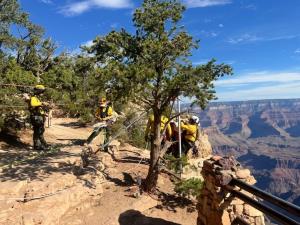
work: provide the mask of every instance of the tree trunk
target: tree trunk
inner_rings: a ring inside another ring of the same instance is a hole
[[[154,136],[152,140],[151,141],[151,145],[150,162],[150,166],[149,168],[147,177],[145,181],[144,187],[145,191],[149,192],[153,192],[155,190],[157,183],[159,171],[159,167],[158,165],[160,154],[161,149],[160,132],[161,115],[158,114],[160,113],[154,113],[154,125],[153,123],[154,129]]]

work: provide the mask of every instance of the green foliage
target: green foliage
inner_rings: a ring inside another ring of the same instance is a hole
[[[55,46],[50,39],[42,39],[44,31],[41,27],[32,23],[29,19],[28,14],[22,11],[17,0],[4,0],[0,2],[0,76],[1,84],[11,84],[16,86],[1,86],[0,95],[0,113],[1,123],[0,128],[12,125],[14,127],[15,123],[13,122],[14,118],[22,117],[27,107],[27,105],[22,98],[22,94],[26,92],[31,94],[32,88],[23,86],[30,86],[37,84],[39,81],[40,75],[45,72],[51,62],[55,47]],[[18,29],[17,33],[12,31]]]
[[[20,85],[33,85],[41,83],[48,87],[43,100],[52,101],[57,106],[61,108],[66,116],[79,117],[83,122],[92,121],[99,96],[106,96],[114,102],[116,111],[123,111],[123,104],[130,102],[145,110],[152,109],[154,116],[154,138],[151,144],[151,164],[146,182],[147,190],[150,191],[156,183],[157,177],[153,172],[158,173],[157,164],[161,149],[160,145],[162,138],[158,128],[162,114],[167,111],[172,101],[179,96],[193,97],[203,109],[209,101],[216,98],[213,82],[223,76],[232,74],[232,68],[224,64],[217,64],[215,59],[204,65],[193,66],[190,60],[193,51],[198,48],[199,41],[194,39],[179,23],[186,8],[177,0],[144,0],[142,6],[134,11],[133,18],[135,32],[131,33],[123,29],[119,31],[112,31],[104,36],[96,37],[92,46],[84,48],[86,52],[79,55],[71,55],[64,53],[58,56],[54,56],[56,46],[51,39],[44,38],[44,32],[41,27],[31,22],[27,13],[23,12],[20,8],[17,0],[1,0],[0,5],[0,69],[1,83],[6,83]],[[20,95],[25,92],[31,92],[32,88],[12,86],[0,89],[0,104],[16,107],[20,106],[26,108],[14,108],[0,107],[0,127],[5,125],[6,118],[19,117],[27,107]],[[144,147],[144,127],[145,121],[140,121],[132,127],[124,134],[123,138],[135,146]],[[129,121],[136,116],[132,113],[126,113],[124,120],[117,121],[113,129],[113,135]],[[185,166],[186,159],[180,159],[169,166],[178,171],[180,162]],[[12,27],[19,28],[20,32],[12,32]]]
[[[102,65],[103,72],[101,78],[105,83],[105,87],[110,89],[114,96],[126,101],[130,100],[147,109],[152,109],[154,116],[154,123],[153,125],[155,132],[151,145],[152,156],[148,174],[146,181],[146,188],[148,191],[153,190],[157,180],[157,163],[161,148],[157,143],[161,142],[161,136],[159,130],[161,116],[173,100],[180,96],[194,97],[199,105],[204,108],[209,101],[216,98],[213,82],[223,76],[232,74],[232,69],[229,65],[221,64],[217,64],[214,59],[205,65],[193,66],[189,58],[192,54],[192,51],[198,48],[199,41],[194,39],[184,28],[178,24],[181,19],[185,8],[179,1],[171,0],[144,0],[142,6],[135,11],[133,15],[133,21],[136,31],[132,34],[123,29],[117,31],[113,30],[105,36],[99,36],[94,40],[94,44],[87,51],[93,54],[96,62]]]
[[[129,128],[129,133],[130,143],[135,146],[141,148],[145,148],[146,144],[144,138],[145,134],[145,130],[141,124],[134,124],[130,130]]]
[[[199,197],[201,193],[201,191],[203,187],[203,181],[197,178],[190,178],[192,179],[185,180],[180,182],[175,185],[175,192],[184,196],[190,196]]]
[[[176,172],[176,173],[180,173],[182,168],[187,165],[189,165],[187,156],[183,154],[181,158],[177,158],[172,155],[168,155],[168,154],[164,156],[164,158],[167,163],[167,168]]]
[[[145,142],[144,137],[145,129],[144,125],[144,121],[139,121],[133,124],[130,128],[125,131],[125,127],[127,126],[135,120],[137,119],[138,115],[137,113],[133,112],[129,112],[124,116],[126,117],[119,118],[116,122],[112,127],[112,134],[114,134],[119,133],[122,129],[123,131],[119,138],[122,142],[125,142],[139,148],[145,148],[146,143]]]
[[[17,121],[14,121],[17,123],[13,123],[13,117],[23,117],[27,106],[22,98],[22,93],[30,91],[24,87],[12,86],[0,87],[0,131],[4,127],[11,126],[15,128],[19,127]],[[6,58],[2,57],[4,58],[0,58],[0,77],[1,83],[15,84],[30,85],[34,83],[36,79],[30,71],[24,71],[22,67],[17,63],[15,59],[11,58]]]
[[[123,98],[130,96],[135,100],[156,111],[162,112],[168,107],[171,100],[181,95],[192,97],[196,97],[198,103],[204,108],[209,100],[215,99],[213,82],[220,77],[232,73],[231,67],[224,64],[215,64],[215,60],[211,60],[208,64],[194,67],[189,60],[192,50],[198,47],[198,41],[194,40],[184,29],[177,24],[181,18],[184,8],[179,2],[170,0],[169,1],[155,0],[145,0],[141,8],[138,8],[134,14],[133,22],[136,28],[136,32],[134,36],[124,30],[111,32],[107,35],[103,37],[97,37],[94,42],[95,44],[90,48],[90,52],[94,53],[98,62],[107,65],[103,68],[106,72],[105,76],[107,88],[108,86],[117,94],[121,92]]]

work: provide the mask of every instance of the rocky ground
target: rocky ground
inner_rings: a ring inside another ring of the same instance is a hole
[[[56,148],[51,152],[42,154],[34,152],[31,148],[31,131],[23,131],[19,140],[8,137],[0,137],[0,224],[15,225],[35,225],[39,224],[46,225],[50,224],[69,225],[77,224],[100,225],[144,225],[148,224],[167,225],[179,224],[186,225],[196,224],[197,214],[194,202],[175,195],[172,183],[167,175],[163,174],[159,176],[158,195],[152,196],[144,194],[137,198],[132,196],[138,189],[135,184],[137,179],[146,177],[149,154],[148,150],[141,150],[126,144],[119,145],[116,141],[112,147],[115,154],[100,153],[97,161],[84,171],[83,175],[78,176],[74,175],[74,169],[80,158],[81,144],[87,137],[92,128],[80,127],[76,120],[68,119],[55,119],[51,127],[46,130],[46,139],[51,143],[56,144]]]

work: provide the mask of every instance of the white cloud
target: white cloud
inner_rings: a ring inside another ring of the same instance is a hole
[[[70,55],[74,56],[79,55],[83,53],[81,47],[90,47],[94,44],[93,41],[94,40],[87,40],[89,41],[82,42],[79,46],[79,47],[71,49],[70,49],[67,51],[71,54]]]
[[[219,34],[214,31],[210,31],[202,30],[199,32],[197,33],[201,33],[199,34],[209,38],[214,38],[218,36]]]
[[[61,13],[67,16],[72,16],[81,14],[85,12],[94,8],[112,8],[116,9],[125,8],[132,8],[134,4],[133,5],[133,0],[82,0],[78,1],[78,0],[65,5],[60,11]],[[207,7],[211,6],[224,5],[232,3],[232,0],[182,0],[183,4],[185,4],[188,8]],[[53,1],[51,0],[39,0],[45,3],[49,3]]]
[[[300,48],[296,49],[294,53],[296,54],[300,54]]]
[[[200,65],[208,63],[211,59],[201,59],[198,61],[193,62],[194,65]]]
[[[206,7],[220,5],[224,5],[232,3],[232,1],[230,0],[183,0],[183,3],[189,8]]]
[[[231,38],[229,38],[227,42],[231,44],[236,44],[244,42],[252,42],[260,40],[260,38],[259,38],[255,35],[247,34],[243,34],[237,37]]]
[[[223,28],[224,26],[222,23],[218,25],[220,28]]]
[[[81,44],[81,46],[91,47],[94,43],[93,44],[93,40],[88,40],[90,41],[87,41]]]
[[[226,92],[222,91],[217,91],[218,101],[225,101],[250,100],[271,99],[279,99],[296,98],[300,98],[300,82],[289,82],[291,83],[284,84],[280,84],[269,86],[259,87],[255,87],[247,89],[243,89],[227,91]]]
[[[115,29],[119,27],[119,23],[113,23],[109,26],[113,29]]]
[[[219,100],[220,101],[245,100],[265,99],[288,98],[300,98],[300,72],[280,72],[260,71],[262,72],[251,73],[245,74],[239,77],[220,80],[216,81],[215,83]]]
[[[52,4],[54,2],[51,0],[40,0],[40,2],[47,4]]]
[[[67,16],[72,16],[81,14],[91,9],[96,8],[111,8],[116,9],[127,8],[131,8],[133,5],[131,1],[132,0],[83,0],[81,1],[73,2],[63,7],[60,11],[62,13]]]
[[[221,80],[216,81],[215,84],[220,87],[236,86],[243,85],[251,84],[266,83],[285,83],[296,82],[300,82],[300,72],[275,72],[275,73],[268,71],[260,71],[262,72],[249,73],[241,76],[237,78],[232,78]]]
[[[246,33],[236,37],[232,37],[227,40],[228,43],[233,44],[247,43],[261,41],[273,41],[284,40],[288,40],[293,39],[299,37],[299,35],[283,35],[279,36],[267,37],[258,36],[254,34],[253,34]]]

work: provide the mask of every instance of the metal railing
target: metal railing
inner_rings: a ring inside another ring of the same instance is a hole
[[[233,178],[229,184],[226,188],[233,196],[238,198],[248,204],[270,217],[281,224],[286,225],[300,225],[300,207],[288,202],[283,200],[264,191],[254,186],[251,186],[243,181],[239,180]],[[252,198],[241,192],[234,189],[234,187],[238,187],[248,192],[261,199],[263,201],[259,201]],[[278,207],[278,210],[274,209]],[[240,223],[243,224],[245,223]]]

